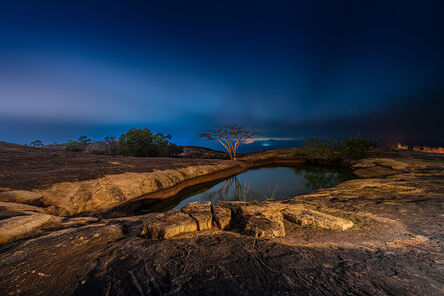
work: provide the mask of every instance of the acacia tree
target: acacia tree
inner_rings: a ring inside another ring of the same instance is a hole
[[[37,147],[43,147],[44,145],[42,141],[40,140],[36,140],[32,142],[31,141],[30,146]]]
[[[228,152],[231,160],[236,159],[236,155],[238,147],[243,143],[249,139],[253,138],[256,134],[255,132],[244,128],[235,124],[227,125],[205,131],[205,132],[200,134],[199,136],[206,139],[210,141],[216,141],[223,145]]]

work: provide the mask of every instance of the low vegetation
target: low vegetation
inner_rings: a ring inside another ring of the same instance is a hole
[[[118,154],[127,156],[144,157],[157,157],[155,156],[173,157],[178,155],[183,151],[180,147],[170,142],[172,136],[168,135],[166,136],[161,133],[153,134],[148,128],[141,129],[133,128],[126,133],[120,136],[118,146]]]
[[[349,136],[340,141],[335,139],[325,138],[321,139],[317,137],[311,138],[307,138],[305,144],[304,157],[307,162],[316,162],[335,163],[348,162],[346,161],[361,159],[367,157],[370,150],[376,147],[378,143],[375,141],[366,140],[361,138],[359,134],[353,137]]]
[[[44,145],[42,141],[40,140],[36,140],[32,142],[28,145],[35,147],[43,147]]]
[[[88,145],[93,142],[92,140],[85,136],[80,136],[77,141],[71,140],[69,140],[67,144],[64,149],[66,150],[64,151],[79,152],[84,152]]]

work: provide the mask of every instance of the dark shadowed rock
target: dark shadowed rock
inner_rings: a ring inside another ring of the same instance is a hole
[[[95,267],[96,261],[111,244],[124,236],[120,227],[116,225],[109,226],[101,225],[88,226],[57,231],[46,235],[23,242],[8,252],[0,252],[0,295],[71,295],[77,286],[86,278],[89,271]]]
[[[193,202],[188,204],[181,209],[181,211],[191,216],[196,222],[199,230],[203,230],[208,229],[212,227],[212,221],[211,202],[200,202],[196,201],[198,202]]]

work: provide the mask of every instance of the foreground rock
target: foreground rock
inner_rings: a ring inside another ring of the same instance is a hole
[[[197,231],[198,229],[197,225],[195,220],[188,215],[174,210],[168,212],[156,214],[146,215],[140,234],[148,238],[153,239],[163,239],[170,238],[186,233]]]
[[[213,222],[215,226],[222,230],[230,228],[231,218],[231,211],[230,209],[216,204],[217,205],[212,205]]]
[[[209,202],[192,202],[181,209],[182,213],[172,210],[165,213],[159,213],[147,214],[143,216],[144,222],[140,234],[151,239],[164,239],[171,238],[192,232],[211,229],[214,223],[219,229],[226,230],[230,228],[239,229],[242,233],[255,238],[269,238],[284,237],[286,233],[284,222],[284,217],[290,222],[295,223],[303,227],[312,227],[314,226],[326,229],[341,230],[346,230],[354,226],[352,221],[337,217],[307,208],[301,204],[282,203],[278,202],[257,201],[255,202],[223,202],[217,205],[211,206]]]
[[[43,230],[60,227],[62,218],[45,213],[43,210],[37,207],[12,203],[0,202],[0,244],[12,240],[27,236],[34,235]]]
[[[188,204],[181,209],[182,212],[189,215],[196,221],[198,228],[198,230],[202,230],[209,229],[212,227],[212,222],[213,218],[211,208],[211,202],[193,202]]]
[[[350,228],[354,225],[352,221],[330,215],[316,211],[308,209],[304,209],[303,207],[291,207],[284,210],[283,214],[286,219],[292,222],[300,225],[305,227],[309,226],[322,228],[327,229],[340,230],[344,231]]]
[[[285,229],[283,220],[283,216],[280,210],[286,207],[279,203],[261,202],[250,203],[242,202],[227,202],[222,204],[223,206],[230,207],[233,213],[236,217],[234,219],[238,221],[242,230],[246,234],[256,238],[273,237],[280,237],[285,236]]]
[[[400,157],[393,160],[407,164],[405,168],[399,167],[389,176],[377,167],[382,167],[379,160],[366,160],[365,166],[357,169],[372,170],[372,178],[351,180],[334,187],[303,195],[279,202],[223,203],[212,207],[213,224],[217,226],[222,221],[230,227],[222,231],[214,227],[199,232],[195,218],[182,212],[170,212],[158,217],[154,214],[108,220],[85,227],[73,228],[42,235],[36,238],[8,243],[0,247],[0,294],[5,295],[266,295],[444,295],[444,277],[444,217],[442,213],[444,201],[444,161],[439,159],[426,159]],[[244,228],[256,220],[278,221],[282,213],[285,236],[272,235],[258,239],[259,229],[248,235]],[[194,230],[174,232],[173,239],[154,240],[139,236],[142,229],[163,229],[181,218]],[[354,227],[341,231],[346,224],[342,219],[353,222]],[[311,227],[314,218],[319,227]],[[323,229],[327,224],[334,231]]]
[[[44,236],[26,241],[8,252],[0,253],[0,290],[3,295],[71,295],[86,279],[88,271],[93,270],[97,264],[93,263],[109,248],[110,244],[124,237],[121,228],[116,225],[109,226],[101,225],[95,225],[72,229],[60,230]]]

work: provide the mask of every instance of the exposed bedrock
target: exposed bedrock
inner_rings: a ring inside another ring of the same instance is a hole
[[[443,245],[444,159],[426,160],[411,158],[384,159],[376,158],[358,162],[355,169],[368,174],[371,178],[351,180],[333,187],[279,201],[225,202],[211,206],[207,203],[194,203],[178,211],[97,221],[87,217],[66,218],[60,221],[67,229],[38,233],[30,238],[24,238],[0,245],[0,295],[235,295],[239,294],[260,295],[444,295]],[[0,205],[0,221],[47,213],[39,207],[10,203]],[[388,176],[384,168],[396,171]]]

